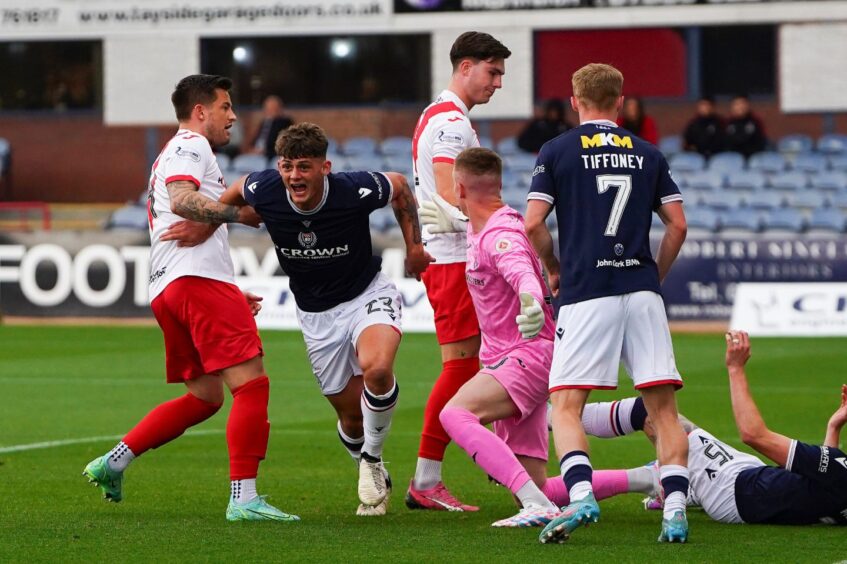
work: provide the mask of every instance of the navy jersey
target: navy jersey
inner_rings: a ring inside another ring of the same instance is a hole
[[[554,206],[558,223],[560,265],[560,301],[563,305],[601,297],[645,290],[660,293],[658,271],[649,246],[649,236],[653,212],[666,203],[683,200],[678,188],[672,179],[665,158],[655,147],[609,121],[587,122],[547,142],[539,152],[528,198],[542,200]]]
[[[847,525],[847,455],[837,448],[807,444],[794,440],[791,446],[786,468],[765,466],[742,471],[735,480],[735,497],[739,514],[746,523],[760,523],[796,525],[822,523]]]
[[[358,296],[369,284],[380,270],[382,258],[373,256],[368,214],[390,202],[392,189],[390,181],[384,174],[373,172],[355,172],[331,173],[325,179],[322,199],[315,209],[307,211],[300,210],[292,203],[278,171],[271,169],[250,174],[246,179],[243,194],[245,199],[261,217],[274,243],[278,260],[283,270],[290,278],[290,288],[300,309],[309,312],[324,311]]]

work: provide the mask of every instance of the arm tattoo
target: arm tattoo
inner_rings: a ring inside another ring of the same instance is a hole
[[[405,235],[408,228],[411,227],[411,242],[418,245],[422,242],[420,225],[417,211],[417,207],[415,199],[406,182],[396,188],[397,194],[391,205],[394,209],[395,216]]]
[[[182,217],[191,220],[206,223],[232,223],[238,221],[238,207],[221,203],[204,196],[197,191],[196,185],[187,181],[175,181],[167,185],[171,201],[171,208],[173,212]]]

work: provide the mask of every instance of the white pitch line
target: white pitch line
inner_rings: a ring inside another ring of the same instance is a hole
[[[49,441],[0,447],[0,454],[12,453],[33,450],[44,449],[79,444],[91,443],[109,440],[119,440],[123,438],[123,435],[106,435],[80,438]],[[203,435],[222,434],[226,431],[214,429],[216,430],[203,430],[187,431],[185,435]]]

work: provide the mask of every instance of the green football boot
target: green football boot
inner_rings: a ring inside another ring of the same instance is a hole
[[[226,519],[231,522],[240,521],[254,521],[264,520],[290,522],[300,521],[300,517],[283,512],[265,501],[266,496],[258,496],[245,503],[238,503],[230,499],[226,512]]]
[[[106,500],[112,502],[120,502],[122,499],[122,492],[123,472],[113,471],[108,464],[108,455],[103,455],[90,462],[85,468],[82,474],[88,479],[89,483],[99,486]]]

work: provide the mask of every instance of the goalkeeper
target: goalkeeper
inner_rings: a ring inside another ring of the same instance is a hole
[[[479,466],[515,495],[522,507],[518,515],[493,523],[495,527],[543,526],[560,513],[545,493],[548,434],[546,423],[546,403],[548,395],[548,373],[553,351],[554,323],[540,264],[525,233],[522,215],[503,203],[501,196],[502,161],[497,154],[483,147],[464,150],[455,160],[453,175],[460,211],[435,194],[436,200],[421,202],[420,216],[422,223],[430,226],[430,233],[467,231],[466,280],[480,324],[482,337],[480,355],[483,368],[462,386],[441,412],[440,421],[452,440],[464,449]],[[483,425],[494,422],[493,434]]]

